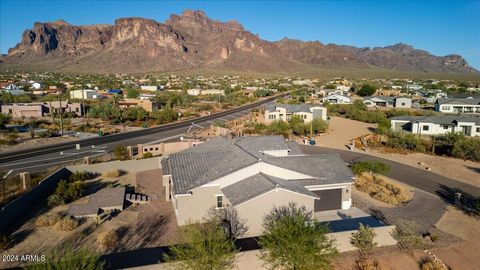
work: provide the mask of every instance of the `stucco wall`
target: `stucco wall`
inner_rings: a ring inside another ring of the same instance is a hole
[[[59,181],[64,179],[68,179],[72,173],[71,171],[65,168],[61,168],[44,179],[36,186],[29,191],[14,200],[0,209],[0,233],[11,231],[22,225],[25,220],[28,219],[30,214],[35,212],[45,205],[47,199],[54,191]]]
[[[216,199],[217,199],[215,195],[219,194],[223,194],[220,189],[220,186],[211,186],[209,187],[201,187],[192,189],[192,195],[178,195],[174,196],[174,200],[172,200],[173,206],[176,211],[178,225],[184,225],[190,222],[201,221],[206,217],[207,212],[212,206],[216,206]],[[228,205],[230,204],[227,198],[223,196],[223,204]]]
[[[103,163],[89,164],[84,164],[69,166],[67,168],[73,171],[86,171],[94,173],[102,174],[103,172],[118,169],[116,170],[121,170],[132,173],[160,168],[160,158],[156,157],[153,158],[137,160],[115,161],[107,162]]]
[[[262,230],[263,219],[270,211],[274,207],[285,205],[287,205],[291,202],[297,203],[297,205],[306,207],[308,211],[313,211],[314,207],[314,198],[305,196],[297,193],[280,189],[277,189],[266,193],[242,204],[235,207],[241,217],[246,219],[248,227],[248,231],[246,237],[258,236],[262,233],[263,229]]]

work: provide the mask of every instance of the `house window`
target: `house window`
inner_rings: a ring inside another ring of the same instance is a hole
[[[216,208],[223,208],[223,195],[216,195]]]
[[[424,131],[428,131],[429,130],[429,126],[424,126],[426,125],[422,126],[422,130]]]
[[[442,106],[442,110],[446,110],[449,111],[450,110],[450,106]]]
[[[442,125],[440,126],[444,129],[448,129],[449,127],[449,125]]]
[[[476,127],[476,133],[480,133],[480,127]]]
[[[405,106],[405,102],[402,102],[401,105],[404,106]]]

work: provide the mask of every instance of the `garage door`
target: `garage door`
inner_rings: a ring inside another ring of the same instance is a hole
[[[342,189],[330,189],[326,190],[323,190],[311,191],[320,196],[320,200],[315,200],[314,210],[315,212],[320,211],[339,209],[341,209],[341,201]]]

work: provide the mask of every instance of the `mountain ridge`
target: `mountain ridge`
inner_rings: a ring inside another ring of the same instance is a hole
[[[137,17],[117,18],[113,24],[85,25],[73,25],[63,20],[41,23],[36,21],[31,29],[25,30],[19,43],[8,51],[8,55],[0,57],[0,67],[5,68],[20,66],[24,68],[34,67],[43,70],[103,73],[119,72],[126,73],[178,71],[202,68],[266,73],[295,72],[309,68],[332,69],[383,69],[393,71],[404,71],[421,73],[480,74],[459,55],[435,56],[426,51],[413,48],[410,44],[399,43],[385,47],[363,48],[347,45],[325,44],[319,41],[307,41],[285,38],[278,41],[267,41],[248,31],[238,22],[234,20],[223,22],[209,18],[202,10],[186,10],[180,15],[172,14],[163,24],[152,19]]]

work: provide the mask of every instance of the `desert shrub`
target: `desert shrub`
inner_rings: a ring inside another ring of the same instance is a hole
[[[376,91],[376,87],[372,85],[366,84],[365,84],[361,86],[361,87],[357,92],[358,95],[363,97],[364,96],[369,96],[373,95]]]
[[[119,170],[113,169],[115,170],[110,170],[103,173],[102,174],[103,177],[110,178],[119,177],[121,174]]]
[[[129,158],[128,151],[126,147],[122,145],[116,145],[113,150],[114,158],[117,160],[128,160]]]
[[[84,192],[84,183],[82,182],[75,182],[67,185],[67,188],[64,193],[63,198],[68,202],[74,201],[82,196]]]
[[[113,249],[118,246],[119,241],[119,237],[118,233],[115,229],[111,229],[100,234],[98,238],[98,241],[101,246],[105,249]]]
[[[379,176],[373,175],[366,173],[362,173],[356,177],[355,182],[355,187],[359,190],[369,194],[373,198],[380,201],[391,204],[396,205],[400,204],[406,201],[406,197],[403,193],[401,188],[393,184],[387,182]]]
[[[48,215],[43,215],[36,219],[35,224],[38,227],[49,227],[53,226],[63,218],[58,214],[50,214]]]
[[[465,137],[456,141],[453,146],[452,155],[455,157],[476,161],[480,161],[480,138],[475,138]]]
[[[69,178],[70,182],[84,181],[87,180],[94,178],[95,176],[94,174],[86,171],[78,171],[80,172],[76,172],[71,175],[70,176]]]
[[[449,268],[443,264],[440,260],[435,260],[430,257],[426,257],[422,259],[419,264],[420,264],[421,270],[449,270]]]
[[[65,204],[65,200],[60,196],[56,194],[52,194],[54,195],[49,196],[47,200],[47,202],[48,206],[53,207],[60,205],[61,205]]]
[[[142,158],[146,159],[149,158],[153,157],[153,154],[150,152],[146,152],[145,154],[144,152]]]
[[[401,149],[417,151],[421,152],[425,152],[427,148],[425,141],[420,138],[414,134],[410,133],[406,133],[397,131],[388,132],[386,146],[388,147]]]
[[[417,225],[415,222],[406,220],[400,220],[391,233],[391,236],[400,244],[405,246],[409,248],[413,248],[421,246],[423,244],[423,240],[417,232]]]
[[[25,269],[30,270],[54,270],[58,269],[67,270],[76,270],[80,269],[91,270],[101,270],[105,269],[105,262],[100,259],[100,254],[98,254],[90,248],[84,247],[75,250],[70,246],[66,246],[68,247],[63,247],[49,251],[46,256],[45,255],[46,260],[42,262],[35,262],[26,266]]]
[[[73,218],[69,217],[65,217],[63,218],[56,223],[58,224],[55,225],[58,230],[63,231],[71,231],[78,227],[79,226],[79,222]]]
[[[1,234],[0,237],[0,251],[5,251],[12,247],[13,245],[13,243],[11,235],[5,234]]]
[[[357,162],[352,165],[352,171],[357,175],[359,175],[365,172],[368,172],[382,174],[386,173],[390,170],[390,166],[382,162],[376,161],[368,161],[364,162]]]

